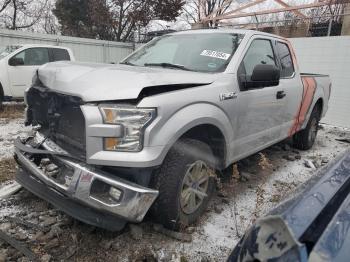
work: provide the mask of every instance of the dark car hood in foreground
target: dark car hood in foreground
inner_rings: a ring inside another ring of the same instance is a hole
[[[350,152],[350,149],[342,155],[320,170],[314,178],[304,185],[304,188],[295,197],[288,201],[281,204],[266,217],[261,219],[247,231],[230,256],[228,261],[232,262],[237,261],[333,261],[337,262],[350,260]]]
[[[83,101],[87,102],[94,101],[119,100],[136,99],[144,87],[161,86],[167,87],[173,85],[179,86],[184,85],[192,85],[196,86],[213,83],[218,78],[218,74],[210,74],[193,72],[174,69],[167,69],[155,67],[142,67],[123,65],[93,64],[89,63],[67,62],[57,62],[44,65],[38,71],[39,78],[44,85],[54,91],[65,94],[81,97]]]

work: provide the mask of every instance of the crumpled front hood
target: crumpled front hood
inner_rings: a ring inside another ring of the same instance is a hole
[[[218,74],[209,74],[151,67],[142,67],[123,65],[94,64],[90,63],[66,62],[57,62],[44,65],[38,71],[39,78],[44,85],[54,91],[64,94],[78,96],[85,102],[136,99],[144,87],[189,84],[200,85],[213,83],[218,77]]]

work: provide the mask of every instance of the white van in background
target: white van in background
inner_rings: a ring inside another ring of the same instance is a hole
[[[25,90],[31,85],[34,72],[42,65],[50,62],[59,61],[74,61],[75,59],[73,53],[69,48],[57,46],[43,45],[8,45],[10,46],[0,47],[0,108],[3,101],[10,101],[16,99],[23,99]]]

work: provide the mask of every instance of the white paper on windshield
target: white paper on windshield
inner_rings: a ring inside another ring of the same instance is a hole
[[[201,54],[199,55],[204,56],[206,56],[220,59],[224,60],[228,60],[230,56],[230,54],[222,52],[209,50],[203,50]]]

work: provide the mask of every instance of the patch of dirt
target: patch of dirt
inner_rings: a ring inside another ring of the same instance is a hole
[[[275,188],[275,193],[271,195],[269,201],[273,203],[278,203],[285,199],[289,194],[295,190],[298,184],[294,182],[286,182],[279,180],[275,180],[275,181],[273,184],[274,190]]]
[[[2,110],[0,110],[0,118],[8,119],[8,120],[12,119],[23,118],[24,114],[25,104],[23,103],[9,103],[7,104],[5,103]]]
[[[4,159],[0,160],[0,184],[10,180],[13,180],[15,175],[15,168],[16,164],[14,159],[12,158],[7,158],[9,159]]]

